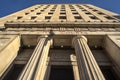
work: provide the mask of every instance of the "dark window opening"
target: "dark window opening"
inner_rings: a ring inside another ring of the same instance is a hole
[[[50,16],[45,16],[45,19],[50,19],[52,17]]]
[[[100,12],[98,12],[98,14],[102,15],[106,15],[104,13]]]
[[[71,11],[77,11],[75,9],[71,9]]]
[[[65,11],[65,9],[61,9],[60,11]]]
[[[39,8],[35,8],[35,10],[37,9]]]
[[[34,10],[31,10],[32,13]]]
[[[26,15],[30,14],[28,13],[28,12],[24,14]]]
[[[82,19],[82,17],[80,16],[74,16],[75,19]]]
[[[80,14],[77,12],[72,12],[72,14]]]
[[[32,16],[31,19],[32,20],[36,18],[36,16]]]
[[[22,18],[22,16],[18,16],[17,19],[17,20]]]
[[[79,9],[84,9],[81,7],[79,7]]]
[[[57,8],[52,8],[54,10]]]
[[[82,11],[86,11],[88,10],[82,9]]]
[[[99,19],[95,16],[90,16],[91,19]]]
[[[95,10],[92,11],[99,11],[97,10],[93,9]]]
[[[104,17],[111,20],[115,20],[116,19],[110,16],[106,16]]]
[[[55,9],[51,9],[50,11],[55,11]]]
[[[100,67],[103,74],[106,79],[107,80],[120,80],[120,79],[113,69],[111,68],[113,67],[107,66],[102,66]]]
[[[74,78],[72,66],[51,66],[51,68],[49,80],[74,80]]]
[[[66,16],[59,16],[59,19],[66,19]]]
[[[37,13],[36,14],[36,15],[40,15],[42,13],[39,12]]]
[[[5,80],[17,80],[17,79],[22,71],[25,65],[19,65],[15,64],[17,65],[14,64],[11,68],[9,72],[8,71],[7,75],[4,75],[6,76],[2,79]]]
[[[48,14],[53,14],[53,12],[49,12]]]
[[[67,14],[64,12],[60,12],[60,14]]]
[[[113,16],[116,18],[120,19],[120,15],[116,15],[118,16]]]
[[[93,9],[94,8],[88,7],[89,9]]]
[[[90,15],[92,13],[88,12],[86,12],[84,13]]]
[[[43,12],[45,10],[39,10]]]

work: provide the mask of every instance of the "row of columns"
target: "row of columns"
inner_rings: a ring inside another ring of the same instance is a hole
[[[77,60],[78,68],[79,76],[80,80],[105,80],[105,79],[95,59],[91,51],[88,46],[87,42],[87,38],[86,38],[83,36],[77,36],[73,38],[72,42],[75,49],[76,56]],[[47,68],[47,65],[46,64],[49,51],[51,43],[51,39],[47,37],[43,37],[45,38],[40,38],[40,39],[31,57],[23,71],[20,76],[18,80],[44,80],[45,73]]]

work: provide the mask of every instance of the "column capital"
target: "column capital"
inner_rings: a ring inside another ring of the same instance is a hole
[[[72,43],[73,47],[74,45],[75,40],[80,39],[84,39],[87,43],[87,38],[85,36],[79,35],[74,37],[73,36]]]

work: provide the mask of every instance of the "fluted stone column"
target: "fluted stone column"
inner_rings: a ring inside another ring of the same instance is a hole
[[[96,61],[90,49],[89,48],[88,44],[87,43],[87,38],[83,36],[77,36],[75,37],[74,37],[72,42],[75,49],[76,56],[78,65],[79,72],[81,80],[105,80],[105,79]]]
[[[43,74],[42,69],[44,70],[44,68],[43,68],[45,64],[44,61],[45,63],[48,55],[48,53],[50,46],[50,39],[46,37],[44,37],[40,38],[40,39],[31,57],[25,67],[23,71],[18,80],[42,80],[40,79],[36,79],[36,76],[39,74],[37,73],[42,74]]]
[[[47,67],[50,67],[46,64],[48,63],[47,60],[48,55],[50,46],[52,42],[51,41],[50,39],[44,46],[44,48],[40,59],[39,60],[39,61],[36,72],[34,78],[34,80],[44,80],[46,71],[47,71]]]

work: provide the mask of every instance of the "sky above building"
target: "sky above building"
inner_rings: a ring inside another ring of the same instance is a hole
[[[120,14],[120,0],[0,0],[0,17],[2,17],[10,14],[21,10],[27,8],[36,4],[53,4],[51,3],[56,4],[62,4],[66,3],[67,4],[71,3],[84,4],[91,4],[105,9],[116,13]]]

